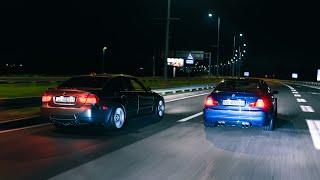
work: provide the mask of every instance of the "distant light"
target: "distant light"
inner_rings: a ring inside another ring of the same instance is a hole
[[[317,74],[317,81],[320,81],[320,69],[318,69]]]
[[[9,66],[9,64],[6,64],[6,66]]]
[[[243,53],[246,53],[246,50],[243,50]]]
[[[240,33],[240,37],[244,36],[242,35],[244,34]]]
[[[292,77],[293,79],[297,79],[298,78],[298,74],[296,73],[292,73]]]
[[[145,68],[141,67],[138,69],[142,70]]]
[[[246,47],[248,45],[244,44],[242,45]]]
[[[21,67],[24,65],[20,64],[20,68]]]
[[[106,45],[104,48],[103,46],[103,51],[106,51],[107,49]]]
[[[244,56],[242,53],[242,58]]]
[[[250,73],[248,72],[244,72],[244,76],[247,77],[249,77]]]
[[[234,55],[237,57],[237,54]]]
[[[213,15],[214,14],[210,13],[209,12],[208,17],[212,18],[210,17],[213,17]]]
[[[235,52],[238,52],[238,50],[235,50]]]

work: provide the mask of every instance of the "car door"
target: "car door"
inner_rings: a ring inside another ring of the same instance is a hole
[[[126,109],[127,117],[132,118],[130,117],[135,117],[138,115],[139,107],[139,96],[137,92],[136,92],[131,84],[130,79],[126,77],[121,77],[122,86],[123,88],[121,92],[120,93],[121,98],[124,103],[124,105]]]
[[[138,114],[141,115],[147,115],[152,113],[153,112],[154,104],[154,96],[150,91],[149,93],[140,81],[139,81],[135,78],[131,78],[130,80],[131,84],[134,89],[134,91],[138,94],[139,102],[139,107]]]

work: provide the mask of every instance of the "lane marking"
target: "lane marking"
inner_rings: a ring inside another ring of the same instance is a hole
[[[294,94],[295,97],[301,97],[301,95],[299,94]]]
[[[178,98],[166,101],[165,102],[167,103],[176,101],[190,98],[201,96],[211,94],[209,93],[202,93],[204,94],[199,94],[185,97]]]
[[[33,116],[27,117],[14,119],[3,121],[0,122],[0,124],[3,124],[13,122],[26,120],[40,117],[40,115],[35,115]]]
[[[34,128],[44,126],[51,125],[51,123],[43,123],[45,124],[41,124],[30,126],[19,128],[12,129],[1,131],[0,130],[0,134],[5,133],[17,131],[22,130]]]
[[[315,112],[313,108],[310,106],[308,106],[300,105],[301,110],[304,112]]]
[[[299,94],[296,90],[295,92],[291,92],[294,94]]]
[[[19,128],[12,129],[1,131],[0,130],[0,134],[5,133],[17,131],[22,130],[34,128],[39,127],[50,125],[52,124],[50,123],[46,123],[42,124],[35,125]],[[210,94],[208,93],[204,93],[200,94],[185,97],[169,100],[165,102],[167,103],[172,102],[185,99],[201,96]],[[183,119],[182,119],[176,122],[184,122],[199,116],[203,114],[203,112],[201,112]],[[9,120],[8,122],[10,122]]]
[[[204,112],[200,112],[196,114],[190,116],[177,121],[178,122],[185,122],[192,119],[202,115],[203,113]]]
[[[314,120],[306,119],[306,120],[309,130],[314,147],[318,150],[320,150],[320,130],[319,132],[320,128],[320,120]]]
[[[306,100],[301,98],[297,98],[297,102],[308,102]]]

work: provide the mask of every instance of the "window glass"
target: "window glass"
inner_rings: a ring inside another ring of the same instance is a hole
[[[215,90],[218,91],[253,91],[257,90],[258,86],[258,82],[256,81],[247,81],[241,80],[239,81],[226,81],[222,83],[221,83],[217,86]]]
[[[140,84],[142,83],[140,83],[136,80],[134,79],[130,79],[130,81],[134,91],[144,91],[144,87]]]
[[[107,82],[110,78],[104,77],[96,77],[92,76],[94,77],[75,77],[68,80],[62,83],[59,87],[78,88],[103,88]]]

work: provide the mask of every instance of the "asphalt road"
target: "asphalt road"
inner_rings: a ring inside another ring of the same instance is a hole
[[[170,179],[174,180],[183,179],[260,179],[320,179],[320,90],[302,86],[275,84],[270,84],[274,90],[279,90],[278,99],[278,118],[275,131],[271,132],[264,131],[260,128],[251,128],[245,129],[233,127],[204,128],[201,113],[205,95],[198,92],[196,97],[187,97],[188,95],[177,95],[166,98],[166,117],[160,122],[152,121],[150,117],[136,120],[130,123],[128,129],[121,131],[106,131],[102,129],[74,129],[66,131],[60,131],[49,125],[25,129],[0,131],[0,179],[134,179]]]

